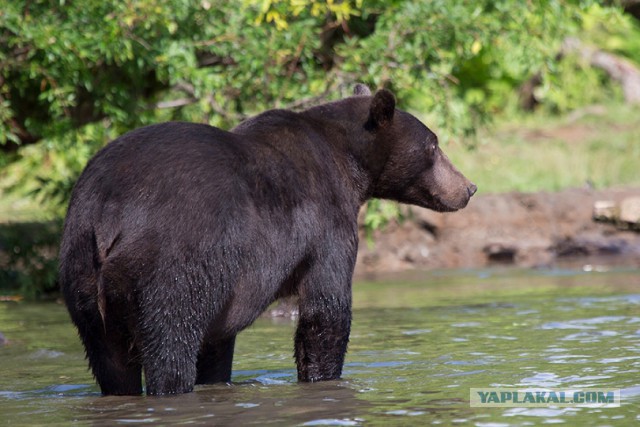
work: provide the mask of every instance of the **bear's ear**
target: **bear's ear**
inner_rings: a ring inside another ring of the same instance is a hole
[[[375,93],[370,106],[369,124],[374,128],[380,128],[384,127],[392,122],[395,111],[396,100],[394,96],[389,90],[381,89]]]
[[[370,96],[372,95],[371,91],[368,86],[364,85],[365,84],[357,83],[354,88],[353,95],[358,96]]]

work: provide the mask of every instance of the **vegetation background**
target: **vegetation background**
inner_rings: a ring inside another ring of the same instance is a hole
[[[570,36],[586,46],[610,53],[634,66],[640,66],[640,24],[633,14],[638,12],[638,1],[556,0],[246,0],[235,2],[216,0],[0,0],[0,293],[36,297],[55,289],[55,250],[61,222],[73,184],[89,158],[108,141],[135,127],[166,120],[185,120],[229,128],[248,116],[272,108],[301,108],[348,95],[356,81],[395,91],[401,108],[412,111],[437,132],[450,155],[483,191],[558,189],[586,183],[599,187],[623,184],[640,184],[639,108],[627,105],[619,82],[580,54],[563,47]],[[555,140],[543,143],[526,135],[562,125],[574,113],[573,119],[591,124],[593,131],[573,141]],[[372,201],[364,221],[367,228],[379,227],[399,213],[397,205]],[[588,109],[596,103],[604,110]]]

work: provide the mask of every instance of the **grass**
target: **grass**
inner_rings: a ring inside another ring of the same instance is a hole
[[[640,185],[640,106],[614,105],[610,106],[592,106],[563,117],[531,116],[506,123],[496,124],[491,131],[485,130],[477,137],[478,141],[473,149],[466,148],[468,144],[450,142],[444,148],[453,163],[485,193],[497,193],[509,191],[531,192],[544,190],[551,191],[588,185],[597,188]]]

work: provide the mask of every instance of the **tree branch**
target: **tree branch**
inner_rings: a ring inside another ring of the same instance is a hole
[[[599,50],[585,44],[578,39],[573,37],[569,37],[563,42],[562,49],[562,54],[573,53],[577,53],[594,67],[599,68],[606,72],[611,78],[619,82],[622,87],[624,97],[627,103],[640,103],[640,69],[628,60],[613,54]]]

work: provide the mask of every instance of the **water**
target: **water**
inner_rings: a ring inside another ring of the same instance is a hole
[[[232,385],[199,386],[194,393],[171,397],[102,397],[87,370],[80,343],[62,305],[0,302],[0,329],[11,342],[0,349],[0,424],[57,424],[96,425],[159,424],[355,426],[364,425],[423,425],[524,426],[559,423],[584,426],[633,425],[640,422],[640,271],[624,270],[605,272],[589,267],[585,270],[511,271],[486,270],[461,273],[419,273],[367,283],[356,283],[354,289],[354,322],[343,380],[316,384],[297,384],[292,355],[293,322],[286,320],[261,319],[237,338]],[[474,408],[469,406],[470,387],[538,387],[622,389],[622,405],[618,408]]]

